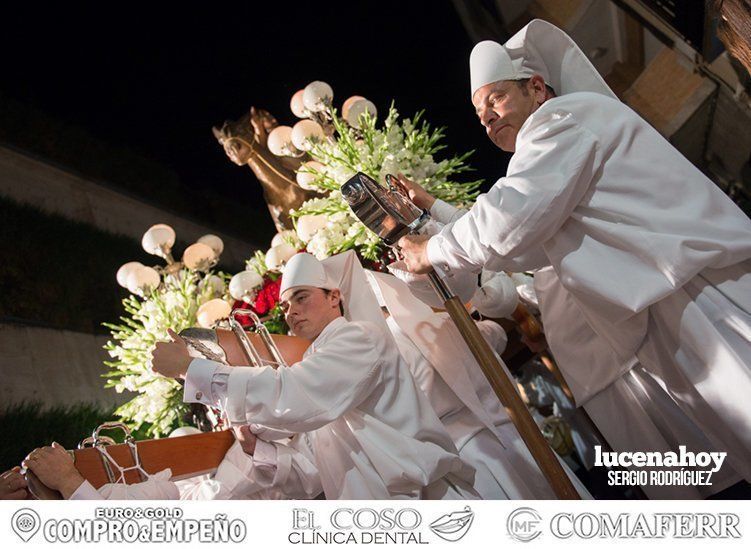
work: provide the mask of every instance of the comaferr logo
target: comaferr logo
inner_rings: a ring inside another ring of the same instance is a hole
[[[742,537],[739,528],[740,520],[737,514],[729,513],[671,513],[637,514],[623,513],[612,515],[608,513],[563,513],[555,514],[550,522],[551,533],[557,538],[564,539],[575,537],[584,539],[599,538],[632,539],[636,538],[711,539],[738,538]]]
[[[560,539],[709,539],[733,539],[742,538],[739,516],[733,513],[604,513],[584,512],[580,513],[558,512],[549,519],[543,519],[537,511],[528,507],[522,507],[511,513],[507,520],[507,532],[513,539],[522,542],[530,542],[541,535],[545,526],[549,526],[549,533]]]
[[[542,523],[540,514],[535,510],[529,507],[522,507],[512,512],[509,516],[506,524],[508,533],[513,539],[523,542],[528,542],[537,538],[542,532],[541,522]]]

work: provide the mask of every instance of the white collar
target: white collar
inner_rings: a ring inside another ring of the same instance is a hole
[[[344,323],[350,322],[342,316],[336,318],[326,325],[320,333],[312,343],[309,349],[311,352],[315,352],[317,347],[319,347],[326,342],[337,328]]]

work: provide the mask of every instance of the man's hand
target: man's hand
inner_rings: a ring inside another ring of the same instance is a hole
[[[188,368],[192,359],[189,353],[186,342],[177,334],[172,330],[168,328],[168,332],[173,341],[169,342],[158,342],[152,352],[151,365],[152,371],[166,377],[176,378],[180,378],[184,379]]]
[[[427,245],[429,238],[427,235],[408,235],[401,238],[397,244],[399,247],[408,271],[418,274],[425,274],[432,270],[432,266],[427,255]]]
[[[420,185],[406,178],[403,174],[399,173],[396,178],[396,185],[401,191],[405,195],[418,207],[423,209],[430,210],[436,199],[430,194]]]
[[[240,426],[234,426],[233,429],[235,436],[245,453],[252,456],[254,454],[257,437],[251,431],[249,425],[244,425]]]
[[[39,448],[31,452],[22,464],[29,469],[38,477],[41,482],[51,489],[59,491],[65,499],[69,499],[78,487],[83,483],[84,479],[75,467],[73,459],[60,444],[53,442],[52,446]]]
[[[15,467],[1,474],[0,477],[0,500],[12,500],[27,499],[29,495],[27,488],[27,484],[20,472],[20,467]]]

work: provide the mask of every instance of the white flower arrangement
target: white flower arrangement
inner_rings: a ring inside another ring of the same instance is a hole
[[[196,316],[200,306],[212,299],[219,298],[231,301],[227,296],[223,273],[201,273],[184,268],[173,275],[163,274],[161,284],[142,298],[131,295],[122,301],[127,316],[120,317],[122,324],[105,324],[111,331],[111,340],[104,346],[113,360],[104,362],[112,370],[104,376],[109,378],[106,387],[113,387],[119,393],[125,390],[139,393],[136,397],[118,408],[115,414],[137,429],[146,427],[145,435],[150,437],[168,435],[176,426],[183,425],[187,407],[182,401],[182,387],[177,381],[154,374],[150,368],[150,355],[157,341],[169,341],[168,328],[177,332],[197,324]]]
[[[336,134],[332,139],[312,141],[309,153],[314,162],[304,163],[297,172],[307,174],[306,186],[324,193],[324,197],[306,201],[299,209],[289,212],[293,218],[311,215],[327,216],[327,223],[311,235],[298,233],[307,250],[320,259],[354,248],[366,258],[377,262],[381,249],[380,240],[352,214],[338,189],[355,173],[362,172],[383,183],[387,174],[401,173],[421,185],[434,196],[457,206],[468,206],[474,201],[481,181],[458,183],[450,181],[455,175],[471,170],[465,163],[471,152],[438,161],[433,156],[446,146],[439,144],[444,135],[443,128],[432,129],[419,113],[411,119],[399,120],[399,114],[392,104],[382,127],[376,127],[376,119],[366,110],[360,117],[356,129],[339,117],[334,108],[328,111]]]
[[[481,181],[458,183],[450,180],[456,175],[471,170],[465,163],[471,152],[438,161],[433,156],[442,150],[443,128],[432,129],[418,114],[411,119],[399,120],[398,110],[391,106],[382,127],[376,127],[375,106],[366,101],[355,110],[360,116],[344,121],[330,105],[329,99],[325,118],[330,119],[335,135],[329,139],[311,139],[303,142],[312,159],[297,170],[306,187],[320,191],[325,196],[307,201],[299,209],[289,212],[296,221],[296,230],[278,234],[267,253],[258,252],[246,262],[246,270],[256,272],[262,280],[255,289],[262,301],[273,300],[265,286],[277,280],[284,262],[292,253],[303,248],[320,259],[355,248],[364,258],[378,262],[382,251],[380,240],[355,217],[340,192],[340,186],[357,172],[362,172],[383,183],[387,174],[401,173],[418,183],[434,196],[457,206],[468,206],[474,201]],[[174,274],[160,274],[161,283],[142,297],[131,295],[122,301],[126,315],[121,317],[122,324],[105,324],[111,331],[111,339],[105,346],[113,360],[105,362],[110,369],[106,386],[121,392],[126,390],[138,393],[136,397],[117,409],[115,414],[137,429],[144,428],[147,437],[166,435],[177,426],[184,425],[188,408],[182,401],[182,388],[178,382],[152,373],[149,362],[151,353],[157,341],[168,341],[167,328],[177,332],[196,325],[199,307],[216,298],[232,303],[225,281],[228,277],[222,273],[203,273],[183,268]],[[272,332],[280,333],[287,330],[278,306],[273,303],[264,303],[270,318],[267,325]],[[298,117],[311,114],[300,107]],[[166,230],[160,225],[151,229]]]

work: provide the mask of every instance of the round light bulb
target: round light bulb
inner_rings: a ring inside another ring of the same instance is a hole
[[[138,268],[145,266],[140,263],[141,262],[134,261],[123,264],[119,269],[116,274],[117,283],[124,288],[128,288],[127,284],[128,276]]]
[[[208,245],[214,252],[217,258],[223,253],[224,245],[223,240],[219,237],[215,235],[211,234],[207,234],[200,237],[196,242],[201,243]]]
[[[363,96],[354,95],[345,100],[343,104],[341,113],[342,117],[346,120],[348,116],[349,111],[352,105],[357,101],[365,99]]]
[[[220,277],[216,275],[211,275],[208,279],[208,284],[212,289],[215,294],[223,294],[225,289],[225,284],[224,280]]]
[[[304,89],[296,91],[292,98],[290,102],[290,106],[291,110],[296,117],[301,118],[308,118],[310,113],[306,109],[303,100]]]
[[[227,302],[220,298],[216,298],[208,301],[201,305],[197,312],[197,321],[200,326],[206,328],[212,328],[219,320],[227,318],[230,314],[233,308]]]
[[[265,256],[266,260],[266,265],[269,270],[279,271],[290,258],[296,254],[297,250],[292,246],[285,242],[272,247],[268,250]]]
[[[127,281],[127,289],[134,294],[144,296],[146,295],[158,287],[161,281],[159,273],[151,267],[141,266],[132,271],[128,276]]]
[[[271,243],[271,247],[273,247],[286,242],[289,240],[295,240],[297,237],[295,230],[283,230],[285,231],[278,232],[272,239]]]
[[[309,242],[316,232],[326,226],[327,222],[327,217],[324,215],[302,215],[297,222],[297,235],[300,240],[305,243]]]
[[[370,101],[366,99],[362,99],[353,103],[349,109],[346,119],[350,126],[356,128],[360,128],[360,116],[367,111],[373,119],[377,116],[377,110],[374,104]]]
[[[185,249],[182,260],[185,266],[192,270],[206,271],[215,264],[217,259],[213,249],[206,244],[197,242]]]
[[[293,144],[298,150],[309,151],[316,142],[322,141],[325,137],[323,129],[318,123],[312,120],[301,120],[294,125],[291,134],[291,139]]]
[[[296,175],[296,180],[299,186],[304,189],[314,191],[319,189],[314,182],[320,177],[316,174],[310,172],[311,170],[319,173],[323,173],[325,167],[322,163],[315,161],[308,161],[301,166]]]
[[[311,112],[320,112],[325,110],[328,104],[330,104],[333,99],[333,90],[330,85],[325,82],[319,81],[313,81],[304,88],[303,95],[303,103],[306,109]]]
[[[175,429],[168,435],[168,438],[175,438],[183,436],[193,435],[202,433],[201,429],[191,426],[183,426]]]
[[[288,126],[278,126],[269,133],[267,144],[268,149],[276,156],[293,156],[298,152],[292,143],[292,128]]]
[[[256,289],[261,287],[263,283],[263,279],[259,274],[254,271],[242,271],[231,278],[229,287],[230,295],[237,300],[244,300],[253,294]]]
[[[175,232],[169,225],[163,224],[156,224],[149,228],[144,234],[142,238],[142,248],[148,253],[153,255],[162,256],[170,251],[175,242],[176,237]]]

